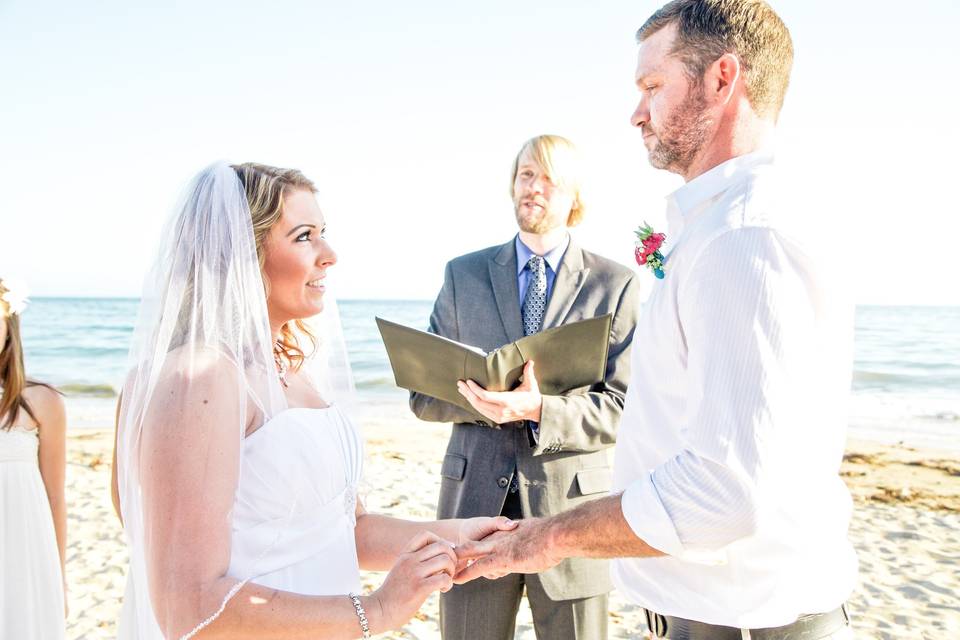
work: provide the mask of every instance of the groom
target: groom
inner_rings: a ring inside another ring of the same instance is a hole
[[[520,387],[509,393],[488,393],[471,381],[460,382],[460,391],[486,420],[479,421],[460,407],[412,392],[411,409],[422,420],[454,423],[443,465],[438,518],[504,515],[514,519],[552,515],[607,493],[610,487],[610,447],[614,444],[628,379],[629,352],[638,311],[635,275],[628,269],[580,248],[567,231],[583,218],[578,155],[570,141],[558,136],[539,136],[525,143],[514,161],[511,191],[520,233],[504,245],[491,247],[450,261],[430,321],[430,331],[489,351],[546,328],[611,313],[613,320],[604,382],[557,396],[540,395],[534,365],[527,364]],[[609,566],[604,560],[570,559],[538,575],[511,575],[494,581],[482,579],[440,595],[441,628],[444,640],[511,640],[514,636],[515,617],[525,588],[539,640],[569,639],[600,640],[606,637]]]
[[[855,584],[858,563],[846,535],[852,503],[838,473],[844,445],[845,409],[851,374],[851,315],[835,296],[828,262],[817,261],[784,230],[787,222],[777,198],[770,142],[788,83],[793,53],[789,31],[770,7],[760,0],[675,0],[657,11],[640,29],[636,83],[641,96],[631,121],[641,132],[652,166],[680,174],[687,183],[668,198],[666,237],[673,242],[663,271],[638,323],[629,390],[616,448],[613,494],[554,517],[523,520],[514,533],[459,547],[460,558],[481,558],[461,574],[459,581],[490,573],[542,571],[569,557],[614,558],[611,575],[626,599],[644,608],[653,637],[753,640],[851,638],[844,602]]]

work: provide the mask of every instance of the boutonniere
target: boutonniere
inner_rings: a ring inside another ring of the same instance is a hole
[[[644,225],[636,230],[637,239],[635,251],[635,256],[636,260],[639,265],[649,267],[658,279],[664,278],[663,263],[664,257],[660,251],[660,249],[665,239],[665,234],[661,233],[656,233],[648,223],[644,222]]]

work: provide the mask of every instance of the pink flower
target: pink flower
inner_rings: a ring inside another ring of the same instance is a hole
[[[658,279],[664,278],[663,265],[664,258],[659,251],[666,240],[666,234],[654,232],[650,225],[645,222],[643,226],[639,227],[635,232],[637,238],[635,246],[635,258],[638,264],[650,268]]]
[[[662,244],[665,239],[665,235],[661,233],[656,233],[651,235],[647,240],[654,244],[659,248]]]

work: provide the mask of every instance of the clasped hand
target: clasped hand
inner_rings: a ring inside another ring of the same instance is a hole
[[[457,542],[445,553],[456,560],[452,573],[450,565],[445,565],[441,571],[449,575],[455,584],[462,584],[479,577],[495,579],[511,573],[536,573],[547,569],[557,564],[561,558],[552,558],[548,552],[545,521],[541,519],[531,519],[516,521],[501,516],[493,518],[481,517],[462,520]]]
[[[520,385],[514,390],[507,392],[492,392],[485,389],[472,380],[461,380],[457,382],[458,390],[477,411],[497,424],[501,424],[522,420],[531,420],[539,423],[541,418],[542,398],[535,374],[533,360],[525,364]]]
[[[487,517],[472,518],[460,521],[456,540],[447,540],[430,531],[421,531],[414,536],[400,553],[382,585],[370,596],[377,607],[367,613],[372,613],[371,624],[376,632],[401,626],[418,610],[430,593],[437,591],[446,592],[454,585],[454,578],[462,568],[466,567],[467,560],[460,561],[456,552],[461,546],[485,539],[493,533],[508,531],[516,527],[516,523],[503,516],[493,518]]]
[[[561,561],[562,557],[552,554],[546,520],[533,518],[519,521],[514,529],[493,532],[482,539],[465,543],[457,547],[457,573],[454,578],[454,584],[463,584],[479,577],[496,579],[511,573],[538,573],[553,567]]]
[[[542,519],[515,521],[500,516],[495,518],[471,518],[461,522],[456,543],[442,539],[434,533],[425,531],[418,534],[411,540],[389,573],[384,583],[372,596],[377,605],[377,629],[395,628],[405,623],[419,608],[429,594],[435,591],[447,592],[455,584],[462,584],[479,577],[495,579],[514,572],[536,573],[556,565],[561,559],[548,553]]]

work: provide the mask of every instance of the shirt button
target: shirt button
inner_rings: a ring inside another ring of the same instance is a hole
[[[500,477],[497,481],[498,486],[502,488],[506,488],[509,484],[509,479],[506,477]]]

